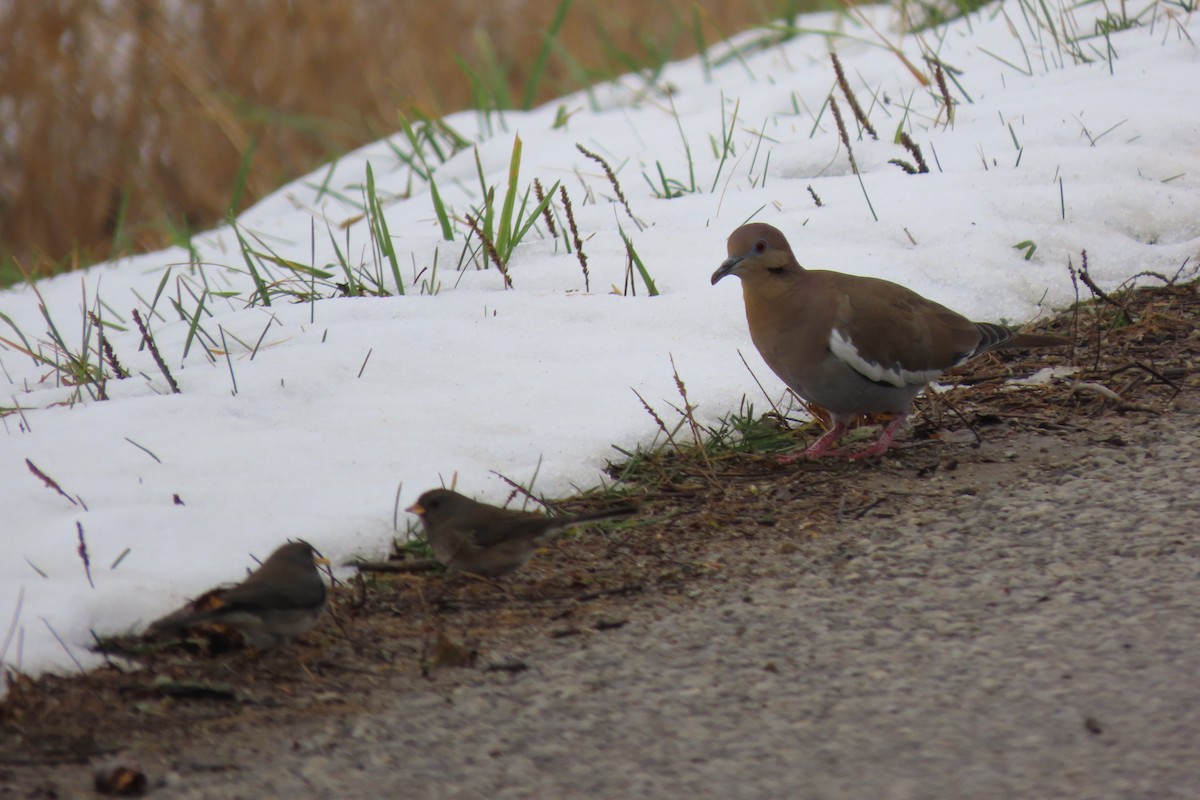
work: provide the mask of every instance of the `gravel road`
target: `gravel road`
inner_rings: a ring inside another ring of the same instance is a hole
[[[339,714],[292,715],[287,724],[254,725],[243,717],[210,727],[190,745],[129,754],[149,775],[156,795],[184,798],[280,797],[585,798],[1073,798],[1194,798],[1200,796],[1200,436],[1195,413],[1119,419],[1067,436],[1027,434],[984,446],[984,457],[923,482],[923,491],[886,513],[845,520],[829,551],[775,546],[745,554],[745,564],[728,579],[630,608],[624,627],[562,638],[540,637],[508,652],[488,652],[487,662],[527,664],[525,672],[440,669],[431,682],[404,671],[362,707]],[[82,784],[64,771],[52,787],[65,798]],[[876,468],[886,489],[894,473],[884,468]]]

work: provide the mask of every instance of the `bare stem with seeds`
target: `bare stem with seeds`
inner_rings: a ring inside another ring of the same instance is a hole
[[[550,211],[550,204],[546,204],[543,210],[543,218],[551,237],[557,238],[556,227],[553,220],[553,217]],[[535,195],[539,205],[543,203],[545,199],[544,190],[539,179],[534,178],[533,184],[534,184]]]
[[[466,224],[481,242],[490,259],[495,265],[502,275],[506,289],[514,287],[506,267],[501,260],[495,246],[486,235],[479,227],[476,221],[472,216],[468,215],[465,219]]]
[[[585,282],[585,291],[590,292],[590,282],[586,256],[582,247],[582,242],[576,224],[571,203],[565,187],[560,184],[560,194],[578,260],[581,266]]]
[[[630,219],[637,225],[639,230],[644,230],[644,226],[633,214],[625,196],[619,184],[617,177],[605,159],[599,155],[585,148],[581,145],[577,143],[576,147],[583,155],[596,162],[601,166],[614,190],[618,199],[624,208]]]
[[[874,139],[878,140],[877,134],[857,100],[848,83],[838,55],[831,51],[830,55],[838,84],[861,127]]]
[[[149,350],[154,361],[166,379],[173,393],[182,393],[161,356],[154,340],[137,309],[132,309],[132,315],[136,324],[143,337],[143,341]]]

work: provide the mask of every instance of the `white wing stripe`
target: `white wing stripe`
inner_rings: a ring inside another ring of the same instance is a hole
[[[889,367],[868,360],[863,357],[850,339],[835,328],[831,332],[829,340],[829,348],[836,357],[857,372],[871,380],[890,384],[900,388],[926,384],[937,378],[943,372],[937,369],[918,371],[905,370],[897,364]]]

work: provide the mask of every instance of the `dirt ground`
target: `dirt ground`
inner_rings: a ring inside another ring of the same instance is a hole
[[[643,511],[635,521],[563,539],[511,577],[495,582],[448,577],[436,572],[374,574],[335,589],[331,615],[300,641],[272,653],[171,650],[122,659],[82,676],[10,677],[0,709],[0,797],[92,797],[98,789],[176,797],[379,796],[386,774],[413,794],[450,797],[641,796],[981,797],[1020,796],[1040,786],[1039,796],[1189,796],[1191,777],[1148,761],[1120,774],[1129,784],[1058,783],[1076,756],[1072,746],[995,767],[996,752],[1026,752],[1019,736],[964,755],[923,732],[908,753],[879,755],[876,783],[869,764],[854,768],[781,760],[779,735],[752,756],[734,757],[746,742],[724,741],[712,729],[768,726],[769,713],[749,702],[736,724],[729,719],[750,688],[692,708],[685,699],[706,667],[659,650],[677,639],[696,652],[728,643],[731,653],[756,652],[754,674],[774,679],[794,657],[777,648],[802,628],[793,605],[802,601],[824,623],[855,613],[856,598],[877,584],[894,588],[938,578],[934,548],[950,562],[976,545],[944,529],[947,520],[973,520],[979,551],[955,569],[955,583],[985,578],[1003,598],[1025,570],[1045,575],[1047,555],[1019,537],[1023,509],[1080,502],[1059,528],[1123,531],[1170,562],[1143,561],[1137,580],[1153,582],[1161,566],[1165,588],[1174,563],[1194,580],[1200,556],[1179,515],[1196,513],[1200,400],[1200,283],[1107,294],[1038,327],[1072,337],[1072,352],[990,356],[955,375],[956,389],[922,401],[899,448],[873,463],[830,459],[781,467],[766,453],[661,453],[640,470],[634,495]],[[962,597],[938,595],[938,606],[911,620],[903,641],[888,645],[888,628],[854,617],[863,662],[883,658],[864,695],[885,695],[927,678],[929,693],[959,680],[951,660],[940,674],[937,658],[912,644],[950,624]],[[812,752],[837,744],[865,753],[871,748],[806,705],[860,677],[843,665],[814,687],[815,670],[777,690],[804,706],[785,721],[814,732]],[[1117,499],[1045,495],[1044,487],[1119,485],[1124,471],[1193,487],[1178,495],[1131,495],[1098,521],[1086,519],[1088,505],[1107,509]],[[889,729],[889,716],[942,706],[913,688],[900,708],[848,714],[846,720],[895,743],[908,728]],[[602,714],[606,734],[579,732],[567,754],[507,756],[534,741],[564,737],[561,726]],[[658,724],[645,714],[666,696],[692,710],[684,722],[627,751],[621,748]],[[692,725],[706,730],[705,744],[678,762],[706,781],[692,785],[657,748],[674,737],[688,738]],[[640,692],[587,711],[572,710],[578,682]],[[1200,744],[1200,712],[1192,708],[1168,732],[1184,753]],[[1013,670],[1037,663],[1024,628],[1013,634]],[[1076,365],[1075,374],[1022,385],[1008,381],[1057,365]],[[780,616],[748,619],[733,632],[719,621],[776,603]],[[991,763],[986,777],[948,781],[941,755],[971,772]],[[1080,736],[1104,739],[1106,721],[1086,715],[1077,720]],[[518,695],[519,729],[489,718]],[[580,756],[595,765],[597,752],[609,753],[603,779],[579,771]],[[894,763],[926,764],[927,771],[896,775],[883,767]],[[1178,655],[1194,664],[1195,639],[1179,643]],[[1132,526],[1150,512],[1164,515],[1161,526]],[[1091,542],[1097,553],[1122,546],[1110,537]],[[955,640],[977,644],[979,632],[958,632]],[[737,638],[766,624],[751,645]],[[724,787],[707,769],[739,781]],[[742,772],[757,757],[764,766]]]

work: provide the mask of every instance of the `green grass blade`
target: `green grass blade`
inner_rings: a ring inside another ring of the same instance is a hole
[[[659,293],[655,284],[643,262],[634,247],[631,238],[626,233],[623,228],[619,224],[619,232],[625,244],[627,252],[634,265],[642,279],[648,291],[650,296],[657,296]]]
[[[543,37],[542,43],[531,68],[529,78],[526,83],[520,108],[527,110],[532,107],[545,71],[550,53],[565,21],[567,13],[573,0],[561,0],[555,16]]]
[[[397,257],[382,207],[376,192],[372,166],[368,161],[367,166],[367,201],[371,211],[370,218],[371,231],[376,240],[379,249],[388,260],[398,294],[403,295],[405,291],[403,280],[401,276]]]
[[[522,150],[522,140],[518,134],[514,139],[510,162],[507,185],[498,226],[497,238],[493,240],[496,244],[497,250],[501,253],[511,252],[510,242],[512,238],[512,218],[514,205],[518,190],[518,183]]]
[[[267,287],[256,267],[252,255],[254,251],[246,240],[235,220],[231,216],[230,223],[238,240],[241,252],[256,288],[256,293],[261,297],[264,306],[270,306],[271,302]]]
[[[235,177],[233,193],[229,205],[229,213],[231,217],[236,214],[244,194],[251,164],[257,145],[257,139],[253,135],[240,161],[238,170]]]

